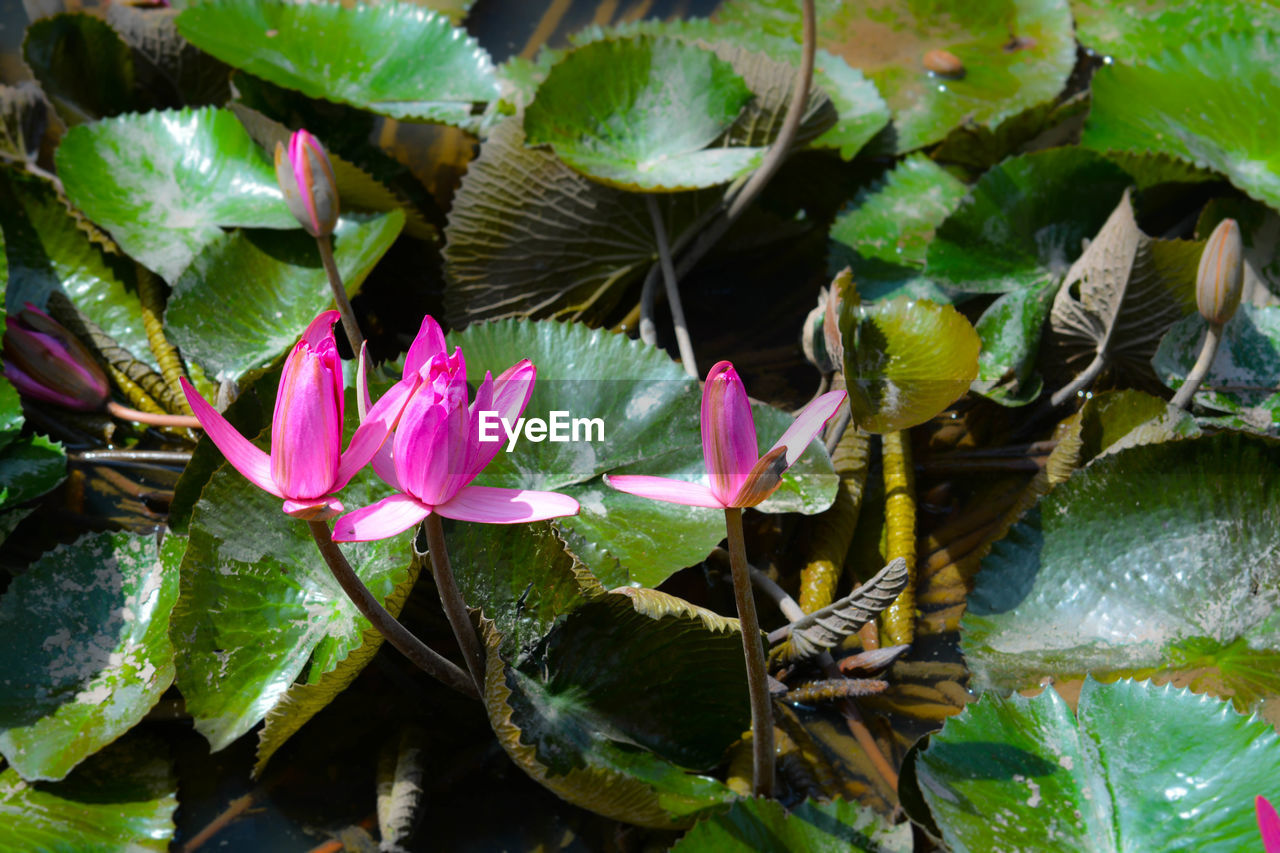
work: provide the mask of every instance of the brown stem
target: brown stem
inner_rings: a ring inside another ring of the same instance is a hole
[[[772,797],[774,790],[774,725],[765,658],[751,584],[750,568],[747,562],[742,524],[742,510],[738,508],[725,508],[728,546],[737,610],[740,621],[751,708],[754,790],[755,796]]]
[[[645,198],[653,226],[659,255],[659,265],[664,279],[665,289],[671,312],[676,338],[683,366],[689,377],[698,378],[698,372],[692,344],[684,314],[664,222],[654,194],[647,194]]]
[[[195,416],[159,414],[147,412],[127,407],[114,401],[107,401],[106,406],[107,412],[114,417],[147,425],[161,427],[172,427],[192,429],[201,429],[201,424]]]
[[[333,540],[327,522],[309,520],[308,525],[319,550],[333,575],[349,598],[380,634],[421,669],[438,680],[469,697],[478,699],[481,694],[464,671],[426,645],[406,628],[381,605],[354,572],[341,550]]]
[[[325,235],[316,238],[322,260],[334,298],[335,304],[340,313],[343,327],[354,357],[358,359],[364,339],[357,322],[334,258],[331,236]]]
[[[1196,392],[1202,383],[1216,356],[1220,341],[1222,329],[1221,325],[1210,324],[1196,362],[1177,392],[1171,402],[1173,406],[1184,410],[1188,409]]]
[[[478,636],[453,575],[448,555],[440,516],[433,512],[422,523],[442,604],[478,691],[482,696],[484,691],[484,657]]]

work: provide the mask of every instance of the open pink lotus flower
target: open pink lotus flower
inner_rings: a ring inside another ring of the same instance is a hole
[[[345,487],[352,477],[371,460],[388,436],[396,413],[385,407],[364,420],[353,436],[345,453],[341,451],[344,409],[343,377],[333,332],[340,313],[332,309],[321,314],[307,328],[285,362],[273,414],[270,455],[259,449],[233,427],[183,378],[183,392],[206,433],[235,469],[260,488],[284,500],[283,512],[307,520],[329,519],[343,510],[342,504],[331,495]]]
[[[605,482],[615,489],[642,497],[692,506],[714,508],[753,507],[767,499],[781,484],[781,476],[802,454],[830,417],[837,412],[847,396],[843,390],[822,395],[803,409],[781,437],[763,457],[759,456],[754,420],[746,390],[731,363],[722,360],[711,368],[704,386],[701,413],[701,430],[705,464],[710,480],[710,486],[662,477],[639,475],[605,475]]]
[[[1255,801],[1255,809],[1265,853],[1280,853],[1280,816],[1267,798],[1258,795]]]
[[[394,436],[372,460],[376,473],[399,493],[347,514],[336,520],[333,538],[337,541],[365,541],[385,538],[405,531],[433,512],[458,520],[497,523],[520,523],[576,514],[580,507],[574,498],[552,492],[477,486],[469,484],[495,456],[503,442],[480,440],[480,414],[487,411],[514,422],[523,412],[531,395],[536,373],[534,365],[525,358],[495,379],[487,372],[469,407],[465,363],[460,347],[448,355],[442,331],[428,315],[405,359],[403,378],[370,409],[368,417],[386,417],[399,410]]]

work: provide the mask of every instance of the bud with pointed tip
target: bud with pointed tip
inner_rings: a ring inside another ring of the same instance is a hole
[[[105,374],[88,350],[71,332],[28,302],[21,312],[9,316],[3,339],[3,375],[25,396],[82,411],[93,411],[101,408],[109,396],[109,388]]]
[[[339,199],[333,170],[324,148],[315,137],[302,128],[291,136],[287,148],[278,142],[275,151],[275,165],[277,180],[291,211],[306,231],[313,236],[322,237],[332,234],[339,216]]]
[[[1221,327],[1230,320],[1240,304],[1243,284],[1243,247],[1240,228],[1234,219],[1224,219],[1216,227],[1208,240],[1201,256],[1197,278],[1196,292],[1199,311],[1210,324]]]

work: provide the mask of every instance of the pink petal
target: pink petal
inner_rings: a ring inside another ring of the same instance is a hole
[[[272,426],[271,457],[273,479],[288,497],[303,499],[317,498],[333,492],[340,462],[343,416],[340,367],[336,368],[338,383],[334,383],[335,371],[320,354],[313,352],[310,344],[305,339],[297,344],[285,363],[276,400]]]
[[[334,524],[333,539],[340,542],[369,541],[387,538],[398,534],[410,528],[430,514],[431,508],[407,495],[395,494],[367,507],[360,508],[338,518]]]
[[[354,433],[346,451],[341,456],[335,481],[331,490],[338,491],[345,487],[355,475],[369,463],[384,445],[390,432],[386,420],[368,420],[361,424]]]
[[[780,487],[782,475],[786,469],[784,455],[789,451],[785,445],[778,445],[761,457],[745,480],[739,492],[732,501],[731,506],[742,508],[757,506],[771,495]]]
[[[494,487],[468,486],[460,490],[454,498],[446,503],[435,507],[437,513],[445,517],[463,521],[506,524],[530,522],[578,514],[579,503],[569,496],[554,492],[498,488]]]
[[[368,361],[367,352],[367,342],[362,342],[357,368],[356,387],[358,416],[361,423],[365,420],[372,404],[367,378]]]
[[[301,340],[306,342],[313,350],[320,350],[326,341],[334,342],[335,346],[333,328],[340,318],[340,312],[331,309],[323,312],[314,319],[303,332]]]
[[[396,472],[393,454],[393,440],[386,440],[374,455],[371,463],[376,475],[395,490],[404,491]]]
[[[481,441],[480,428],[484,414],[493,412],[493,377],[487,370],[468,411],[468,444],[467,461],[464,467],[468,480],[473,479],[492,459],[502,444],[501,439],[493,441]]]
[[[847,393],[842,390],[829,392],[814,400],[798,413],[795,419],[770,450],[784,445],[787,447],[784,470],[792,466],[831,417],[838,411],[847,398]]]
[[[76,397],[61,393],[44,385],[26,374],[13,364],[9,363],[4,365],[0,373],[11,382],[20,393],[33,399],[40,400],[75,410],[86,411],[96,410],[101,407],[101,403],[91,406],[86,406],[85,401]]]
[[[1255,810],[1265,853],[1280,853],[1280,816],[1266,797],[1258,796],[1255,801]]]
[[[434,400],[434,390],[424,383],[410,398],[403,411],[391,445],[396,477],[402,490],[422,500],[425,487],[433,484],[439,473],[434,469],[447,465],[447,455],[444,451],[446,440],[446,410]]]
[[[646,498],[696,507],[721,508],[727,506],[710,489],[700,484],[668,478],[643,475],[605,475],[604,480],[607,485],[620,491]]]
[[[536,379],[536,367],[527,359],[523,359],[500,374],[494,381],[494,409],[500,417],[506,418],[513,423],[522,415],[531,397]]]
[[[430,315],[426,315],[423,319],[419,330],[406,355],[403,370],[403,374],[406,378],[417,375],[423,366],[434,356],[445,352],[446,345],[443,333],[438,323]]]
[[[333,498],[321,498],[323,499],[302,501],[288,499],[284,501],[283,510],[287,515],[307,521],[320,521],[332,518],[344,510],[343,503]]]
[[[208,437],[212,440],[230,464],[256,486],[279,498],[286,497],[271,477],[270,457],[244,437],[194,389],[186,379],[180,379],[185,397]]]
[[[711,491],[720,501],[719,506],[726,506],[740,490],[744,481],[758,459],[758,448],[753,417],[745,388],[733,367],[728,361],[721,361],[712,367],[705,382],[701,410],[701,430],[705,464],[710,480]]]

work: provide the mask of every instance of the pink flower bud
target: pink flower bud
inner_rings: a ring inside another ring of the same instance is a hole
[[[292,213],[307,232],[316,237],[331,235],[339,218],[339,198],[333,171],[325,149],[316,138],[303,128],[293,133],[287,148],[278,142],[275,151],[275,166],[278,184]]]
[[[20,313],[9,316],[3,340],[4,375],[23,395],[78,410],[89,411],[100,409],[107,400],[109,392],[106,376],[86,347],[69,331],[29,302]]]

